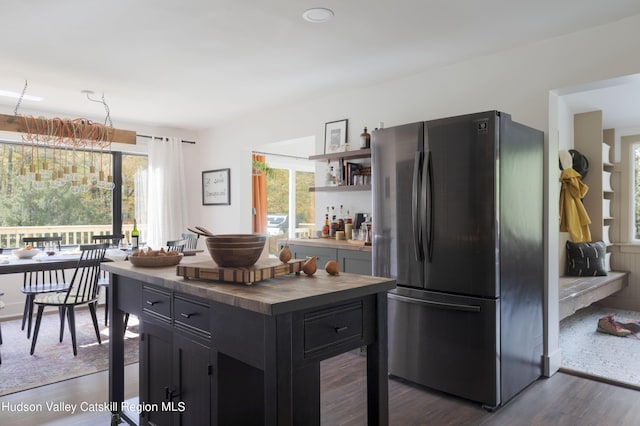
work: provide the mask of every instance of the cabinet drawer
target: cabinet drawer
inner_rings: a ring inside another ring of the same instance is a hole
[[[171,294],[163,292],[147,287],[143,287],[142,298],[142,304],[143,312],[167,321],[171,321]]]
[[[176,296],[174,299],[174,323],[176,327],[207,334],[210,334],[210,314],[209,305],[191,300],[186,299]]]
[[[361,340],[363,336],[363,310],[362,303],[359,301],[348,304],[310,312],[304,316],[304,350],[305,356],[319,351],[330,349],[333,346],[338,345],[346,341]]]

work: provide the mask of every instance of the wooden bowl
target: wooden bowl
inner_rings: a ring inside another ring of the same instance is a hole
[[[174,255],[170,256],[129,256],[129,260],[133,265],[143,267],[160,267],[173,266],[178,264],[182,259],[182,255]]]
[[[232,249],[247,248],[256,248],[264,246],[264,241],[252,242],[226,242],[206,241],[207,247],[223,249],[226,248]]]
[[[264,248],[264,242],[261,247],[249,248],[236,248],[238,249],[208,247],[209,253],[217,265],[223,267],[245,267],[254,265],[260,257]]]
[[[206,237],[206,241],[209,241],[223,243],[238,243],[245,242],[243,243],[252,242],[262,242],[266,241],[266,235],[262,234],[222,234],[217,236]]]

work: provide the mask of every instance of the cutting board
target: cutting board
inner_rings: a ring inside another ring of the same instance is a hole
[[[266,259],[248,267],[223,267],[217,266],[215,262],[211,261],[181,265],[177,265],[177,275],[188,279],[221,281],[225,282],[250,284],[264,280],[293,273],[299,274],[306,259],[292,259],[287,263],[283,263],[278,259]]]

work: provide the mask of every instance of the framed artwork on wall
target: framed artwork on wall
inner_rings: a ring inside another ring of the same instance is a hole
[[[230,205],[230,168],[225,169],[211,170],[202,172],[202,201],[203,205]]]
[[[336,152],[344,151],[344,146],[347,142],[347,119],[346,119],[325,123],[325,154]]]

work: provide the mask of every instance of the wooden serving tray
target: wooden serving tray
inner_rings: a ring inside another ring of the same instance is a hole
[[[253,283],[268,279],[293,273],[299,274],[306,259],[292,259],[287,263],[283,263],[278,259],[266,259],[248,267],[219,267],[213,260],[209,261],[177,266],[177,275],[188,279],[207,280],[211,280],[236,283],[243,283],[249,285]]]

